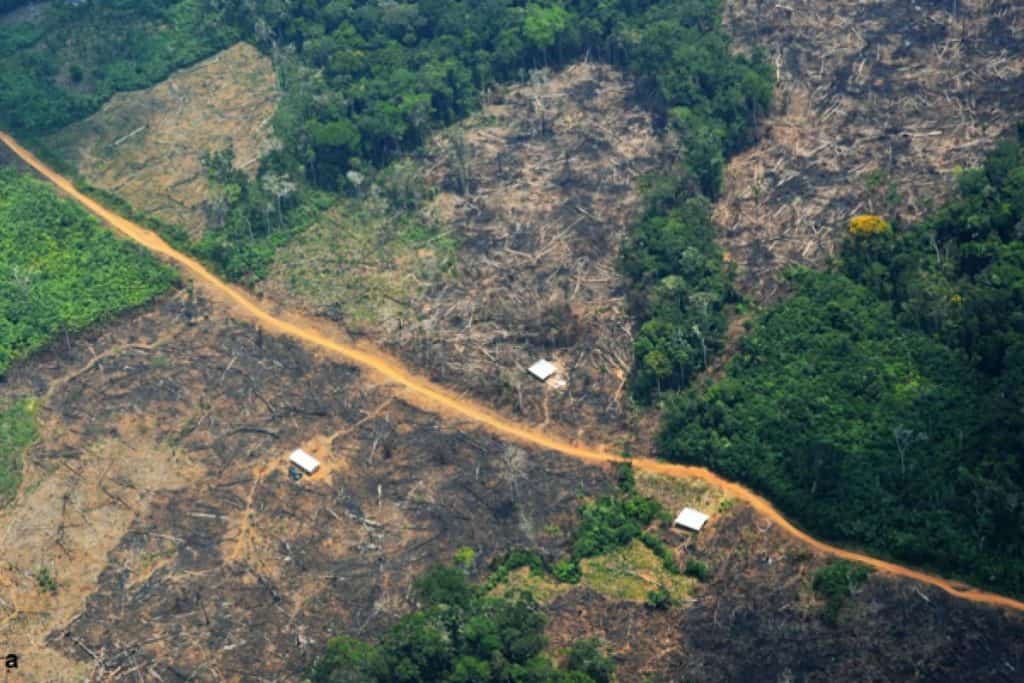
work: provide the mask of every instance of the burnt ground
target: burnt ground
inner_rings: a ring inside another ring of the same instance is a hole
[[[427,202],[418,219],[437,226],[438,236],[396,253],[391,230],[409,217],[380,218],[377,233],[353,239],[372,220],[325,219],[280,256],[273,276],[261,287],[271,298],[330,317],[355,334],[366,335],[446,386],[455,387],[523,420],[561,429],[573,437],[619,449],[630,447],[628,434],[653,433],[636,425],[625,384],[632,362],[632,323],[625,310],[623,280],[615,267],[619,246],[640,205],[639,177],[663,164],[666,149],[648,113],[631,102],[632,84],[620,73],[604,64],[580,63],[557,73],[537,71],[529,82],[494,91],[480,113],[437,135],[422,154],[397,166]],[[559,366],[559,374],[545,385],[531,378],[525,369],[543,357]],[[444,250],[454,265],[439,272],[436,262]],[[372,291],[389,283],[388,290],[374,296]],[[378,263],[380,253],[392,256]]]
[[[330,635],[343,632],[371,638],[411,607],[410,580],[426,567],[466,545],[478,551],[477,577],[492,556],[519,544],[555,558],[566,549],[579,498],[612,488],[610,473],[561,456],[522,449],[410,407],[360,372],[226,318],[184,291],[107,326],[62,342],[12,369],[0,387],[0,403],[25,395],[39,398],[40,441],[26,452],[26,480],[15,504],[0,513],[4,561],[0,567],[0,649],[21,653],[20,680],[296,681]],[[699,558],[711,566],[712,578],[685,603],[664,613],[577,587],[548,604],[554,650],[580,635],[602,635],[616,652],[621,681],[658,680],[1012,680],[1024,670],[1024,619],[950,598],[934,588],[873,576],[833,627],[822,618],[822,605],[810,589],[810,576],[825,559],[784,537],[744,505],[724,505],[699,539],[660,531],[674,545],[679,559]],[[715,495],[699,484],[644,477],[640,485],[674,508],[686,503],[712,506]],[[322,459],[323,472],[295,483],[286,476],[285,455],[299,445]],[[45,566],[58,581],[56,594],[41,593],[34,575]]]
[[[938,590],[874,575],[841,611],[835,626],[822,617],[822,604],[811,588],[813,572],[822,562],[744,507],[716,519],[713,526],[680,554],[701,559],[711,568],[711,577],[690,605],[661,613],[637,604],[615,603],[595,593],[570,593],[550,603],[549,635],[556,646],[566,646],[577,638],[596,635],[615,645],[621,669],[631,673],[624,680],[689,681],[734,681],[774,683],[805,681],[1024,681],[1024,622],[1018,617],[1006,618],[995,611],[972,607]]]
[[[42,440],[28,452],[28,478],[18,503],[4,515],[5,542],[15,546],[0,574],[7,591],[0,640],[19,644],[27,672],[62,670],[47,664],[56,653],[89,666],[94,680],[133,680],[135,675],[166,680],[290,680],[299,674],[335,631],[371,636],[409,607],[408,590],[412,577],[467,544],[486,558],[518,544],[558,550],[560,542],[540,534],[547,525],[570,524],[579,490],[599,491],[608,486],[604,472],[561,458],[539,457],[481,434],[445,427],[435,418],[391,398],[389,387],[368,385],[356,369],[315,358],[291,342],[262,336],[248,325],[207,318],[181,294],[110,329],[56,348],[9,373],[2,395],[47,395],[40,410]],[[324,471],[297,484],[286,475],[286,454],[299,445],[322,458]],[[55,596],[39,595],[33,573],[45,565],[61,584]],[[192,308],[202,321],[191,325],[186,320]]]
[[[952,186],[957,168],[978,164],[997,138],[1014,125],[1024,107],[1024,4],[1003,0],[923,0],[913,3],[852,0],[797,0],[783,4],[758,0],[728,0],[724,20],[738,49],[763,48],[776,67],[778,81],[773,115],[763,122],[762,142],[728,164],[724,195],[715,208],[723,243],[738,268],[740,288],[759,301],[771,300],[780,293],[779,275],[789,264],[820,266],[835,253],[850,218],[859,213],[877,213],[907,221],[920,218],[931,204],[941,202]]]

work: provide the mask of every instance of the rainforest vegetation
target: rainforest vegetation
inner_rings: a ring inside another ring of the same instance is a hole
[[[31,17],[16,15],[0,24],[0,126],[28,136],[58,128],[90,115],[117,92],[148,87],[166,78],[176,69],[198,61],[231,44],[240,37],[239,31],[226,23],[202,0],[119,0],[80,2],[57,0],[38,7]],[[8,0],[0,5],[0,12],[25,3]]]
[[[676,164],[651,182],[652,200],[632,247],[639,253],[628,262],[638,316],[651,320],[639,343],[641,392],[682,385],[719,345],[722,302],[729,296],[717,252],[706,238],[710,225],[702,204],[688,202],[701,195],[715,197],[726,157],[752,142],[756,123],[771,101],[770,70],[762,58],[734,54],[720,24],[721,0],[567,0],[541,3],[518,0],[439,0],[379,3],[362,0],[312,0],[283,8],[277,0],[119,0],[111,2],[51,3],[42,20],[14,21],[0,26],[0,124],[29,136],[65,125],[94,111],[114,92],[145,87],[165,78],[172,70],[210,55],[237,39],[248,39],[273,56],[285,97],[274,120],[275,133],[285,144],[261,164],[261,174],[305,182],[317,188],[350,191],[402,153],[417,149],[430,133],[477,110],[488,87],[526,78],[531,69],[561,66],[585,56],[614,64],[637,76],[637,95],[671,131],[679,150]],[[263,221],[268,195],[259,179],[230,195],[234,204],[204,242],[191,249],[234,280],[260,277],[276,242],[268,238],[302,219]],[[687,245],[685,261],[651,243],[663,237]],[[707,271],[707,278],[690,283],[693,269]]]
[[[49,185],[9,169],[0,168],[0,378],[13,360],[40,348],[59,335],[77,331],[127,308],[141,305],[169,287],[177,279],[172,270],[161,265],[137,247],[119,240],[76,204],[58,197]]]
[[[504,598],[489,597],[481,588],[469,582],[463,570],[456,566],[438,565],[419,577],[414,586],[419,608],[401,619],[374,645],[346,636],[331,639],[324,655],[310,671],[312,683],[413,683],[423,681],[443,683],[609,683],[614,680],[614,664],[593,639],[576,642],[565,655],[563,666],[557,666],[546,653],[545,616],[527,592]]]
[[[721,382],[672,395],[667,401],[660,449],[669,458],[701,464],[758,488],[813,533],[1024,596],[1024,146],[1009,140],[994,150],[982,168],[962,172],[955,197],[921,223],[874,230],[851,230],[839,260],[829,272],[791,272],[792,297],[758,317]]]

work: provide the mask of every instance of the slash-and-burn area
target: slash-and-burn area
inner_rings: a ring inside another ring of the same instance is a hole
[[[21,644],[26,668],[56,676],[74,659],[98,680],[128,680],[133,674],[197,680],[294,677],[314,658],[332,632],[371,635],[408,609],[410,580],[429,565],[450,558],[459,546],[471,546],[486,558],[514,546],[549,547],[541,529],[571,522],[578,491],[605,488],[606,474],[562,458],[542,458],[484,435],[460,432],[392,398],[389,386],[367,386],[356,369],[315,358],[291,342],[266,336],[242,324],[207,317],[209,311],[181,294],[144,314],[55,349],[9,374],[3,394],[50,396],[39,408],[41,440],[26,455],[27,479],[19,500],[4,514],[5,546],[1,639]],[[318,456],[324,467],[314,476],[294,482],[287,476],[287,455],[297,445]],[[42,566],[57,580],[56,592],[41,593],[35,575]]]
[[[620,244],[641,206],[640,177],[665,164],[666,148],[650,114],[632,101],[633,83],[620,72],[602,64],[578,63],[559,72],[536,71],[529,81],[493,91],[481,112],[435,136],[423,153],[393,165],[372,188],[360,188],[365,198],[336,207],[278,254],[271,278],[260,287],[272,299],[331,318],[353,333],[365,334],[438,382],[456,388],[516,416],[594,443],[604,441],[613,449],[643,450],[624,436],[652,431],[635,428],[626,383],[632,360],[632,324],[625,309],[624,282],[615,265]],[[560,373],[545,385],[534,380],[526,370],[541,357],[553,361]]]
[[[5,552],[0,572],[0,642],[16,644],[27,680],[295,681],[335,632],[371,638],[412,608],[412,578],[465,546],[477,551],[476,576],[483,577],[491,559],[514,547],[528,547],[556,560],[570,544],[579,500],[614,490],[612,473],[561,456],[520,448],[412,408],[353,368],[310,354],[304,348],[228,319],[184,291],[102,329],[56,343],[50,350],[12,369],[0,389],[0,401],[36,396],[41,439],[25,453],[26,477],[17,501],[0,514]],[[694,583],[669,611],[652,611],[624,589],[650,580],[644,567],[603,562],[599,581],[561,589],[545,602],[555,651],[571,638],[593,633],[607,639],[619,663],[620,680],[664,679],[731,680],[759,670],[750,680],[778,680],[781,675],[854,680],[854,658],[893,680],[911,668],[972,681],[1024,668],[1024,625],[1018,617],[963,603],[933,589],[880,577],[870,579],[835,627],[825,623],[809,577],[826,560],[788,539],[741,504],[731,505],[702,484],[640,476],[639,486],[672,509],[694,503],[714,513],[712,524],[698,537],[659,529],[681,563],[697,558],[711,569],[706,584]],[[299,446],[323,463],[317,474],[294,481],[288,476],[288,454]],[[45,567],[53,586],[38,579]]]

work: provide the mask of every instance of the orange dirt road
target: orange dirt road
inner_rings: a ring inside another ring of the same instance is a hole
[[[112,212],[76,189],[71,182],[47,166],[5,133],[0,132],[0,138],[14,153],[68,196],[128,238],[179,266],[214,297],[229,304],[238,316],[253,322],[269,333],[290,337],[321,349],[372,372],[389,382],[396,384],[414,402],[433,411],[473,422],[496,434],[523,444],[558,452],[590,463],[611,463],[626,462],[621,457],[596,448],[573,443],[511,420],[409,372],[400,362],[377,351],[363,349],[330,338],[311,322],[296,324],[271,313],[247,293],[224,282],[196,260],[174,249],[155,233]],[[697,478],[721,488],[734,497],[747,503],[791,536],[824,553],[864,564],[882,572],[911,579],[937,587],[953,595],[970,601],[1024,612],[1024,602],[973,588],[900,565],[830,545],[812,537],[792,524],[770,502],[743,486],[721,478],[705,468],[673,464],[647,457],[634,457],[627,460],[637,469],[678,478]]]

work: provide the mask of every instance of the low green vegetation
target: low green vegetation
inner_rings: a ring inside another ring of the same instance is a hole
[[[283,286],[316,308],[344,318],[349,329],[359,331],[393,317],[412,307],[426,288],[443,280],[455,264],[458,247],[457,241],[437,223],[425,220],[418,212],[397,210],[386,197],[367,197],[361,199],[343,198],[317,217],[316,221],[276,254],[269,281]]]
[[[667,554],[670,563],[674,562],[662,543],[652,534],[644,532],[655,518],[666,515],[660,503],[637,492],[633,469],[629,464],[620,464],[618,471],[619,494],[603,496],[591,501],[584,501],[579,508],[580,522],[575,534],[569,557],[563,559],[553,567],[553,573],[558,580],[570,583],[577,583],[582,575],[580,565],[581,560],[598,556],[618,548],[626,547],[636,539],[646,539],[653,552]]]
[[[791,272],[792,297],[758,317],[723,379],[708,387],[679,393],[667,401],[659,447],[668,458],[705,465],[728,477],[744,481],[770,496],[784,511],[814,534],[954,575],[1016,595],[1024,595],[1024,147],[1015,140],[1000,145],[981,168],[962,173],[955,198],[918,225],[887,225],[877,230],[851,229],[840,260],[829,272]]]
[[[643,602],[653,587],[668,590],[672,603],[683,599],[691,592],[693,581],[683,577],[671,547],[650,527],[656,519],[667,520],[663,507],[656,500],[638,493],[632,467],[625,463],[618,468],[618,493],[582,502],[579,507],[580,523],[573,533],[569,554],[550,565],[537,553],[516,548],[493,565],[486,589],[501,595],[510,590],[530,591],[540,602],[546,602],[569,589],[572,584],[582,585],[612,598]]]
[[[702,582],[706,581],[709,575],[709,570],[706,564],[701,561],[691,559],[687,561],[685,569],[685,574]]]
[[[35,417],[35,403],[30,400],[21,400],[0,411],[0,507],[2,507],[14,498],[19,488],[22,477],[22,455],[25,449],[37,439],[38,435]]]
[[[457,567],[441,565],[430,570],[415,582],[415,591],[420,607],[402,618],[374,645],[346,636],[335,637],[328,644],[326,654],[316,662],[309,673],[311,683],[413,683],[429,681],[439,683],[503,683],[509,681],[545,683],[608,683],[614,679],[614,664],[593,640],[574,643],[561,667],[546,654],[545,617],[528,593],[494,598],[467,581],[465,573]]]
[[[867,567],[843,560],[833,560],[815,572],[812,584],[813,590],[826,600],[825,619],[832,623],[837,623],[840,611],[873,571]]]
[[[595,591],[610,598],[638,603],[645,603],[651,591],[663,589],[668,592],[671,604],[682,602],[693,594],[696,584],[691,578],[684,576],[674,564],[667,566],[663,559],[637,539],[624,546],[612,549],[594,557],[581,560],[579,564],[581,575],[578,585]]]
[[[54,576],[48,567],[40,567],[35,573],[35,577],[37,588],[41,593],[53,594],[57,592],[59,586]]]
[[[134,246],[117,239],[83,210],[71,202],[58,197],[48,185],[9,169],[0,169],[0,377],[12,361],[42,347],[59,334],[75,332],[125,309],[143,304],[172,285],[176,275]]]
[[[658,588],[648,593],[645,600],[645,604],[653,609],[657,609],[662,610],[667,609],[672,606],[673,602],[671,594],[665,586],[659,586]]]

